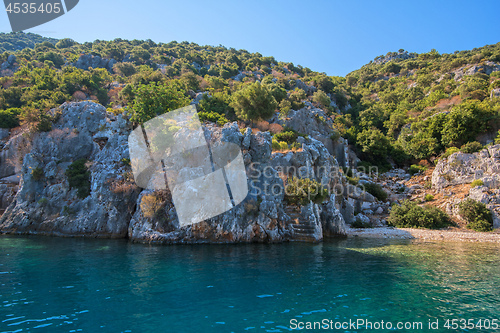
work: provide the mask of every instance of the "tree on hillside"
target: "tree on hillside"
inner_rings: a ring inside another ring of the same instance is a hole
[[[390,146],[390,142],[380,130],[376,128],[372,128],[370,129],[366,129],[361,132],[357,135],[357,144],[360,146],[363,153],[367,154],[374,158],[385,158],[389,152]]]
[[[255,82],[234,93],[232,99],[231,105],[235,110],[238,117],[245,120],[249,120],[268,119],[273,115],[278,105],[271,92],[267,89],[266,85],[261,85],[260,82]]]
[[[322,106],[327,108],[330,107],[331,101],[330,97],[323,91],[321,90],[317,90],[313,95],[313,101],[321,105]]]
[[[185,95],[185,92],[177,82],[172,82],[165,84],[152,82],[148,85],[140,85],[134,92],[134,98],[131,109],[132,113],[131,121],[138,123],[143,123],[157,116],[184,106],[188,105],[190,101]]]
[[[304,107],[304,103],[303,102],[307,97],[307,95],[304,90],[303,90],[299,88],[295,88],[290,94],[289,99],[292,103],[292,107],[294,110],[298,110]]]
[[[76,44],[77,43],[73,40],[69,38],[64,38],[57,42],[55,45],[57,49],[61,49],[70,47]]]

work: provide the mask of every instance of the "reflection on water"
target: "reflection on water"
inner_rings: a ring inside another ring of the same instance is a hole
[[[375,321],[420,321],[427,323],[429,319],[439,319],[442,323],[449,318],[465,319],[494,318],[500,313],[500,251],[497,244],[445,243],[412,243],[408,241],[338,240],[322,244],[226,245],[149,246],[117,240],[96,240],[1,236],[0,241],[0,332],[245,332],[288,332],[291,319],[306,321],[365,319]]]

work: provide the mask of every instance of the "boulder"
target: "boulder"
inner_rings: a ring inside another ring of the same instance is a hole
[[[340,212],[336,205],[336,198],[335,194],[331,194],[328,201],[322,205],[321,218],[323,235],[326,237],[338,236],[342,236],[346,235],[346,227],[345,222],[343,216]]]

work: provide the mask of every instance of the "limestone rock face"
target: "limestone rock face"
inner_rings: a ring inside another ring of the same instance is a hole
[[[323,234],[326,237],[330,237],[345,234],[346,232],[346,227],[344,219],[338,208],[336,206],[336,196],[332,193],[328,202],[324,203],[322,207],[321,218]]]
[[[480,179],[487,177],[486,181],[493,184],[500,183],[500,145],[494,145],[473,154],[468,154],[460,152],[455,153],[445,159],[439,161],[432,175],[432,183],[435,188],[442,189],[448,186],[469,183],[476,179]]]
[[[0,152],[0,180],[4,178],[18,174],[21,172],[22,163],[22,159],[24,155],[29,151],[30,144],[28,139],[22,134],[18,134],[9,139]]]
[[[349,163],[347,141],[342,138],[333,141],[331,137],[333,122],[329,116],[321,109],[309,105],[299,110],[290,110],[286,120],[280,121],[282,126],[289,128],[313,138],[322,143],[329,153],[335,157],[341,166],[348,166]]]
[[[313,203],[300,207],[291,208],[285,197],[283,175],[278,172],[283,164],[307,170],[303,177],[311,178],[326,185],[330,182],[327,175],[339,164],[321,142],[313,138],[303,139],[303,149],[280,156],[271,152],[271,135],[267,132],[252,133],[250,129],[240,131],[236,123],[228,123],[222,128],[207,123],[204,128],[205,139],[212,148],[223,142],[231,142],[241,148],[246,171],[249,193],[242,203],[220,215],[192,225],[180,226],[176,211],[169,190],[145,190],[136,186],[129,162],[128,137],[132,130],[132,125],[124,116],[107,113],[104,107],[92,102],[64,103],[53,111],[61,115],[50,132],[35,133],[25,145],[28,149],[25,155],[16,153],[20,178],[19,190],[0,220],[0,232],[9,233],[99,237],[119,237],[141,242],[170,243],[193,243],[278,242],[298,240],[319,241],[325,236],[345,235],[345,223],[333,194],[321,203]],[[85,159],[90,178],[90,194],[83,198],[79,197],[78,190],[69,185],[67,171],[72,162]],[[309,226],[313,226],[313,232],[304,239],[295,237],[293,225],[297,219]],[[6,175],[16,174],[15,167],[3,167],[3,161],[0,169]],[[298,210],[297,217],[289,212]],[[2,192],[9,190],[0,186]]]
[[[12,233],[31,233],[54,235],[106,237],[127,237],[128,225],[139,190],[133,183],[127,183],[123,175],[128,171],[121,159],[128,158],[127,139],[129,129],[125,126],[119,126],[120,122],[125,125],[120,115],[114,119],[107,114],[103,106],[90,102],[66,103],[59,108],[61,117],[50,132],[37,133],[31,141],[32,145],[30,152],[25,156],[22,164],[20,189],[14,201],[8,208],[0,220],[0,231]],[[82,199],[78,197],[76,189],[70,188],[65,172],[69,165],[79,159],[85,159],[90,173],[90,195]],[[37,176],[33,170],[39,171]],[[100,140],[93,140],[97,136]]]
[[[494,72],[500,71],[500,64],[491,61],[487,61],[482,64],[468,65],[461,67],[453,71],[454,76],[454,80],[457,81],[462,80],[464,76],[469,75],[473,75],[479,72],[489,75]]]
[[[446,187],[452,185],[469,184],[476,180],[482,181],[483,185],[470,188],[468,196],[470,198],[483,203],[493,212],[494,224],[494,228],[500,228],[500,145],[494,145],[473,154],[467,154],[459,152],[455,153],[448,157],[439,161],[432,175],[432,186],[441,191],[446,191]],[[457,215],[459,201],[455,202],[451,202],[446,209],[450,214]]]

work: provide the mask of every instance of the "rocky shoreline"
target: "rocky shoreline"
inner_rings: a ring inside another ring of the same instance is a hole
[[[0,219],[0,233],[19,234],[35,234],[74,237],[125,238],[138,242],[168,244],[177,243],[227,243],[256,242],[277,243],[293,240],[319,243],[326,236],[345,235],[344,217],[354,214],[347,198],[331,192],[321,200],[302,200],[300,205],[289,203],[283,191],[269,191],[269,188],[284,188],[287,177],[308,178],[316,184],[330,186],[346,180],[330,177],[338,174],[339,164],[320,139],[334,145],[326,135],[310,132],[310,138],[300,138],[301,149],[284,154],[272,152],[272,138],[269,132],[253,132],[250,128],[240,128],[236,122],[219,127],[209,123],[205,124],[204,135],[212,147],[225,141],[240,146],[247,172],[249,193],[242,203],[222,214],[193,225],[181,227],[168,190],[151,190],[138,188],[131,171],[128,137],[133,127],[124,115],[113,115],[101,105],[91,102],[67,103],[51,111],[60,116],[50,131],[34,133],[30,136],[20,134],[9,138],[2,151],[0,183],[14,175],[19,176],[18,191],[7,192],[7,186],[1,194],[5,200],[5,211]],[[309,130],[325,127],[312,113],[297,112],[296,124],[304,124],[298,118],[309,116]],[[79,179],[87,180],[74,187],[68,173],[71,168]],[[31,138],[24,151],[17,142],[26,137]],[[296,175],[280,172],[280,168],[303,172]]]
[[[355,237],[364,238],[395,239],[410,239],[430,241],[463,242],[487,242],[500,243],[500,231],[490,232],[477,232],[464,229],[437,230],[425,229],[398,228],[386,227],[382,227],[380,228],[367,228],[363,229],[351,228],[346,228],[347,237],[351,238]]]
[[[0,233],[19,234],[36,234],[72,237],[125,238],[139,242],[169,244],[176,243],[225,243],[258,242],[276,243],[290,241],[320,242],[323,238],[334,236],[500,242],[500,175],[500,145],[494,145],[474,154],[456,153],[439,161],[435,169],[414,177],[402,169],[394,169],[383,174],[355,168],[357,158],[342,138],[332,140],[330,136],[331,121],[322,111],[309,105],[298,111],[293,111],[286,120],[274,119],[272,124],[290,128],[305,135],[297,138],[300,149],[284,151],[273,151],[271,132],[242,128],[235,122],[221,126],[205,123],[205,136],[210,145],[230,142],[240,146],[248,178],[249,194],[243,202],[225,213],[197,224],[184,227],[180,225],[168,191],[153,191],[139,188],[133,179],[127,138],[133,127],[126,117],[108,112],[103,106],[92,102],[66,103],[54,110],[59,116],[51,131],[38,133],[20,132],[4,136],[0,158],[0,192],[3,214],[0,219]],[[454,218],[460,228],[448,230],[396,229],[386,227],[391,204],[407,200],[439,206]],[[482,202],[492,211],[496,232],[482,233],[467,230],[457,214],[457,206],[466,196]],[[306,178],[329,189],[329,193],[320,200],[301,200],[300,204],[290,202],[283,191],[269,193],[268,188],[285,188],[292,178]],[[82,197],[79,189],[70,185],[67,171],[77,160],[85,160],[84,172],[88,178],[87,193]],[[387,193],[387,200],[376,197],[365,190],[369,184]],[[376,228],[357,229],[349,228],[355,222]],[[484,185],[473,187],[469,183],[479,178]],[[349,166],[354,174],[349,180],[344,172]],[[436,198],[426,203],[425,196],[432,193]]]

